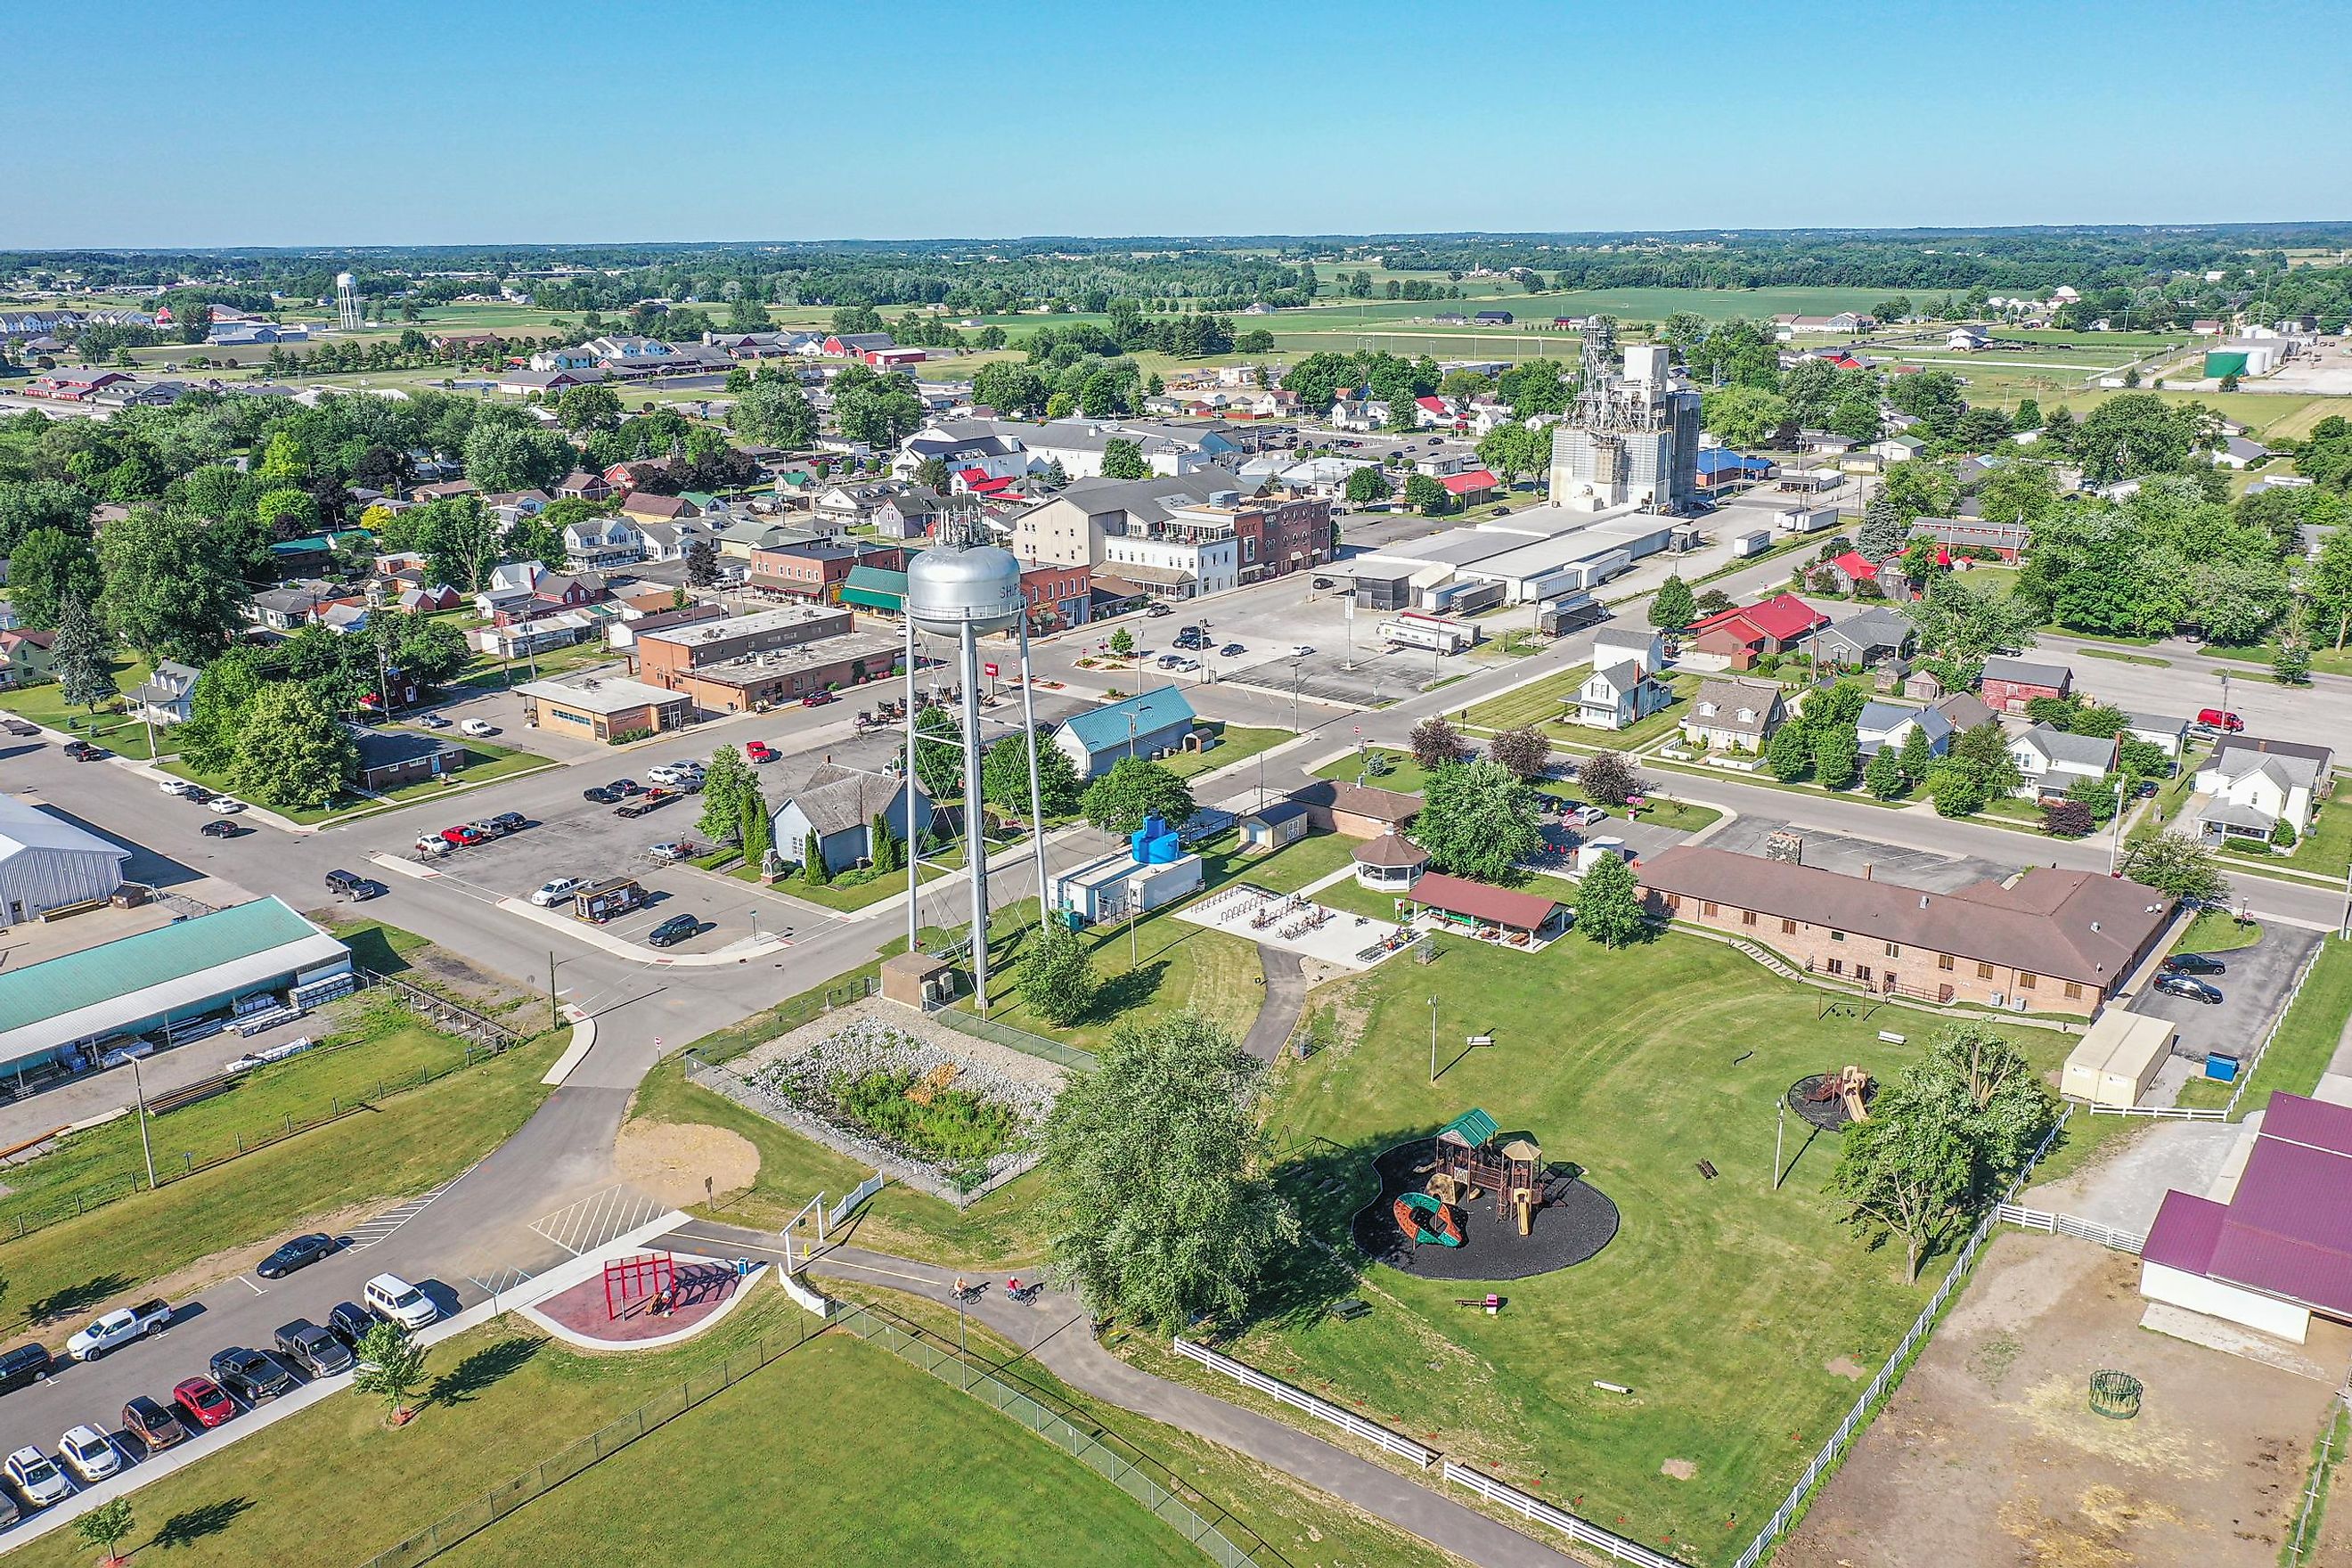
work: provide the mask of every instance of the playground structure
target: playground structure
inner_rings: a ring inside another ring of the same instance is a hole
[[[1549,1163],[1536,1142],[1525,1133],[1503,1137],[1490,1114],[1473,1108],[1433,1135],[1389,1148],[1373,1160],[1382,1185],[1377,1197],[1355,1215],[1351,1228],[1359,1248],[1381,1261],[1421,1277],[1461,1280],[1516,1280],[1572,1266],[1598,1254],[1615,1235],[1620,1221],[1615,1205],[1584,1181],[1576,1166]]]
[[[1869,1121],[1867,1104],[1876,1092],[1876,1083],[1865,1068],[1850,1063],[1842,1068],[1809,1077],[1791,1087],[1787,1097],[1790,1107],[1812,1126],[1826,1131],[1841,1131],[1844,1126]]]
[[[676,1269],[671,1253],[641,1254],[605,1262],[603,1274],[606,1321],[613,1321],[631,1310],[636,1302],[650,1300],[651,1309],[658,1314],[666,1303],[676,1300]]]

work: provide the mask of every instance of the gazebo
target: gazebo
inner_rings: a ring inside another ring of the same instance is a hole
[[[1423,877],[1430,858],[1427,852],[1394,833],[1388,833],[1357,845],[1352,855],[1354,878],[1359,885],[1378,891],[1407,891]]]

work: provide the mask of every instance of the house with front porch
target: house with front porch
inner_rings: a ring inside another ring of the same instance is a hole
[[[1643,669],[1640,663],[1628,659],[1609,668],[1594,669],[1579,689],[1567,715],[1570,721],[1613,731],[1627,729],[1669,705],[1673,700],[1671,689]]]
[[[1681,723],[1685,742],[1705,747],[1760,752],[1787,717],[1780,687],[1776,681],[1720,675],[1703,681]]]
[[[2012,793],[2026,800],[2064,796],[2073,786],[2084,781],[2103,781],[2115,768],[2117,747],[2114,738],[2079,735],[2058,730],[2047,724],[2038,724],[2011,739],[2009,752],[2024,778]]]

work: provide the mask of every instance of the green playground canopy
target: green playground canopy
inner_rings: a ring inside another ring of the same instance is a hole
[[[1458,1142],[1472,1149],[1483,1146],[1496,1134],[1497,1125],[1492,1117],[1481,1109],[1474,1108],[1467,1110],[1441,1131],[1440,1139]]]

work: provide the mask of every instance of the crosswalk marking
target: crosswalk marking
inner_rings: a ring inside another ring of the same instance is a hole
[[[532,1222],[530,1228],[576,1258],[603,1247],[615,1237],[649,1224],[669,1211],[668,1206],[625,1184],[616,1184]]]

